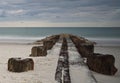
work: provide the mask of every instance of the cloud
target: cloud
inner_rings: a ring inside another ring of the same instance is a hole
[[[5,16],[5,12],[2,10],[0,10],[0,17],[4,17]]]
[[[0,16],[1,20],[0,21],[5,20],[13,20],[14,17],[14,20],[37,20],[41,21],[58,22],[92,22],[90,21],[94,22],[99,21],[97,22],[104,21],[108,21],[119,20],[120,22],[120,16],[119,18],[120,10],[120,4],[119,6],[120,0],[1,0],[0,3]]]
[[[18,15],[23,13],[25,11],[21,9],[17,10],[15,10],[7,11],[8,14],[14,15]]]

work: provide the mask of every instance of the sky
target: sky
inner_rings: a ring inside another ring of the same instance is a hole
[[[35,27],[57,27],[55,26],[64,27],[120,27],[120,0],[0,0],[0,27]]]

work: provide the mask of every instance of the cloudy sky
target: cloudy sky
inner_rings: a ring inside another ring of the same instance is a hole
[[[0,0],[0,26],[26,26],[24,27],[31,26],[116,26],[120,27],[120,0]]]

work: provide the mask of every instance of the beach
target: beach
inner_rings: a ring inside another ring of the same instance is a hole
[[[33,46],[37,46],[41,45],[33,44],[34,43],[38,40],[38,41],[42,39],[52,35],[55,34],[67,33],[77,35],[77,36],[85,38],[93,42],[96,42],[94,50],[94,53],[109,54],[113,55],[115,58],[115,65],[118,70],[116,74],[112,76],[105,75],[101,74],[91,71],[93,76],[94,76],[98,83],[119,83],[120,79],[120,55],[120,43],[119,28],[75,28],[37,28],[31,27],[33,28],[0,28],[0,74],[1,72],[0,79],[0,83],[44,83],[56,83],[55,78],[55,74],[56,68],[61,46],[61,43],[57,43],[52,49],[47,51],[48,55],[45,57],[29,57],[30,53],[31,55],[31,50]],[[32,58],[34,62],[34,70],[29,71],[25,72],[17,73],[8,71],[8,59],[13,57],[30,58]],[[80,71],[84,71],[84,68],[80,68],[81,70],[79,71],[79,67],[73,68],[75,67],[71,66],[70,65],[71,69],[70,71],[73,72],[71,77],[77,79],[75,80],[73,78],[72,83],[73,81],[76,83],[78,83],[76,81],[83,80],[84,82],[88,80],[86,79],[85,79],[83,75],[88,75],[85,72],[80,75],[77,73],[80,73]],[[69,50],[70,53],[76,56],[76,51],[75,49],[73,50]],[[115,32],[112,31],[115,30]],[[76,73],[76,75],[73,74]],[[105,32],[102,31],[104,30]],[[74,58],[76,57],[71,57]],[[92,82],[87,82],[90,83]],[[76,76],[77,74],[77,78]]]
[[[5,45],[0,45],[0,68],[1,74],[0,79],[0,83],[9,83],[7,82],[12,83],[56,83],[52,81],[55,79],[51,77],[54,77],[53,71],[54,72],[56,68],[57,60],[58,57],[54,57],[54,55],[58,55],[59,48],[57,49],[53,49],[58,52],[51,53],[49,50],[48,53],[49,53],[47,57],[32,57],[33,61],[34,59],[35,68],[34,66],[34,71],[31,71],[19,73],[9,72],[7,69],[7,63],[9,58],[14,57],[30,58],[29,56],[31,52],[31,47],[32,49],[33,45],[24,45],[8,44],[7,45],[3,44]],[[53,53],[53,57],[51,56]]]
[[[120,0],[0,0],[0,83],[120,83]]]
[[[28,56],[31,54],[31,48],[36,45],[19,44],[0,44],[0,74],[1,72],[0,79],[0,83],[31,83],[55,83],[57,82],[53,81],[54,79],[54,74],[56,67],[58,58],[59,57],[55,55],[59,55],[59,50],[60,44],[59,44],[55,47],[53,47],[52,52],[49,49],[47,57],[32,57],[33,61],[34,59],[35,66],[34,71],[31,71],[19,73],[9,72],[7,69],[7,63],[9,58],[14,57],[30,58],[32,58]],[[114,75],[116,76],[110,76],[99,74],[98,73],[92,72],[96,79],[98,83],[119,83],[120,79],[120,65],[119,67],[120,61],[119,63],[120,57],[120,50],[119,52],[120,47],[118,45],[117,47],[111,46],[95,46],[95,52],[98,53],[109,54],[113,54],[115,58],[115,65],[118,69],[118,72]],[[79,79],[79,77],[76,77],[76,79]]]

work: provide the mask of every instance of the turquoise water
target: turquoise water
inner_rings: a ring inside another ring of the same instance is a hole
[[[28,37],[40,37],[54,34],[67,33],[73,34],[86,37],[103,37],[116,38],[120,38],[120,28],[103,28],[105,27],[99,28],[81,28],[77,27],[79,28],[73,28],[75,27],[71,28],[67,27],[65,28],[61,27],[63,28],[60,27],[52,28],[45,27],[47,28],[43,27],[45,28],[36,28],[32,27],[34,28],[0,28],[0,36],[14,36],[25,37],[23,36]]]
[[[17,28],[19,27],[14,28],[8,27],[10,28],[0,28],[0,42],[8,42],[13,41],[11,42],[15,41],[14,42],[20,41],[18,42],[25,41],[30,42],[34,40],[37,40],[44,37],[51,35],[63,33],[67,33],[76,35],[84,37],[94,41],[100,42],[99,43],[104,41],[104,43],[108,43],[109,40],[109,43],[120,44],[120,28],[110,27],[112,28],[108,27],[107,28],[105,27],[100,27],[102,28],[98,27],[100,28],[96,27],[93,28],[91,27],[92,28],[86,27],[81,28],[83,27],[53,27],[55,28],[47,27],[33,27],[29,28],[31,27],[23,28],[24,27],[20,28],[21,27]]]

